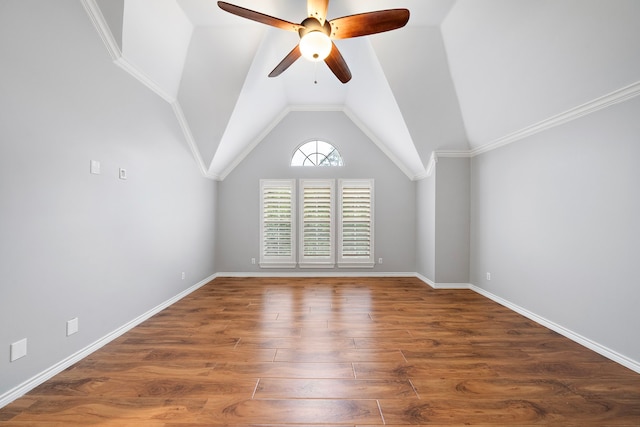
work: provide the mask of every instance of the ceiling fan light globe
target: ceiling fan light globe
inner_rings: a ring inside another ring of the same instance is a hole
[[[302,56],[311,61],[315,62],[322,61],[330,54],[332,47],[331,39],[325,34],[319,31],[311,31],[303,36],[300,41],[299,46]]]

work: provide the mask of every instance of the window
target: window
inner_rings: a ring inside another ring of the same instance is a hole
[[[339,180],[340,202],[339,200],[338,263],[339,267],[361,267],[368,266],[373,267],[374,263],[373,242],[373,180]]]
[[[334,180],[300,180],[301,215],[300,220],[300,249],[299,263],[300,267],[333,267],[335,263],[334,236]]]
[[[260,180],[261,204],[260,208],[261,216],[261,240],[260,267],[275,268],[279,267],[292,268],[296,266],[295,257],[295,180]]]
[[[296,199],[296,179],[287,180],[260,180],[261,197],[260,208],[261,215],[260,232],[261,236],[260,251],[260,268],[295,268],[297,264],[301,268],[333,268],[337,262],[338,267],[374,267],[374,188],[372,179],[360,180],[340,179],[336,188],[336,181],[332,179],[301,179],[299,183],[299,203]],[[298,250],[296,252],[296,235],[299,235]],[[296,217],[296,210],[301,213]]]
[[[318,140],[314,140],[305,143],[298,147],[294,153],[291,160],[291,166],[343,166],[343,161],[337,149],[332,145],[326,142]]]

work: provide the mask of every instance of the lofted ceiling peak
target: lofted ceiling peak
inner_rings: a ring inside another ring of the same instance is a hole
[[[109,6],[102,0],[84,0],[99,18],[101,13],[119,50],[118,61],[173,105],[181,125],[203,172],[216,179],[223,179],[289,111],[343,110],[412,180],[424,174],[425,167],[403,116],[402,111],[369,38],[387,38],[387,33],[335,41],[354,76],[346,85],[337,80],[325,64],[299,59],[277,78],[267,77],[273,68],[300,41],[297,33],[273,28],[226,13],[211,0],[122,0],[121,26],[112,2]],[[430,2],[387,0],[380,1],[373,10],[367,1],[360,0],[347,2],[335,0],[329,4],[327,19],[376,10],[404,7],[411,10],[410,26],[438,26],[453,4],[455,0],[438,0]],[[306,16],[307,10],[296,0],[273,0],[257,2],[239,0],[233,4],[293,22],[301,22]]]

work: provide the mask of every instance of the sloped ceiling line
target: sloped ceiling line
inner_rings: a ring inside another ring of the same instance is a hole
[[[395,155],[389,151],[383,143],[367,127],[349,108],[343,105],[307,106],[298,105],[296,106],[288,106],[281,111],[275,118],[245,149],[225,170],[217,179],[224,180],[229,173],[249,155],[252,150],[291,112],[325,112],[329,111],[338,112],[342,112],[386,155],[405,175],[412,180],[422,179],[417,175],[413,175]]]
[[[471,150],[447,151],[442,150],[438,151],[433,151],[426,169],[426,174],[418,179],[426,178],[432,175],[439,157],[474,157],[520,140],[538,133],[569,122],[598,111],[628,100],[640,95],[640,81],[634,83],[592,100],[588,102],[551,117],[485,144]]]
[[[628,100],[640,95],[640,81],[632,84],[575,107],[517,131],[476,148],[470,151],[472,157],[483,153],[517,141],[532,135],[571,121],[600,110]]]
[[[81,0],[81,2],[104,44],[114,63],[131,75],[171,105],[179,125],[200,171],[204,177],[215,180],[219,180],[219,177],[209,174],[193,137],[188,123],[180,105],[176,99],[167,93],[151,79],[130,63],[123,57],[122,52],[115,39],[99,7],[94,0]]]

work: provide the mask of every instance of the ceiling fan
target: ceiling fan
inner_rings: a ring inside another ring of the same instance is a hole
[[[222,1],[217,2],[218,6],[225,11],[238,16],[288,31],[293,31],[299,33],[300,41],[270,73],[269,77],[277,77],[302,56],[316,62],[324,60],[328,67],[342,83],[347,83],[352,76],[347,64],[332,40],[350,38],[374,34],[401,28],[408,22],[410,14],[408,9],[391,9],[368,12],[338,18],[328,21],[326,17],[329,0],[307,0],[308,17],[299,24],[294,23]]]

